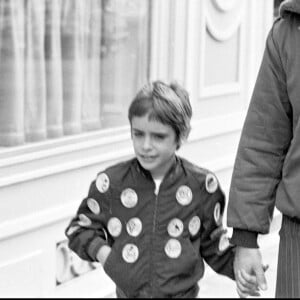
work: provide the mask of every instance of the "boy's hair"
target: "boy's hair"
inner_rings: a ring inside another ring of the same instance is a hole
[[[187,139],[191,128],[190,126],[190,122],[192,115],[192,109],[190,104],[188,92],[177,83],[172,83],[169,85],[161,81],[154,81],[146,84],[137,94],[130,105],[128,113],[128,118],[131,125],[132,117],[142,117],[148,114],[149,120],[153,120],[158,121],[163,124],[171,126],[174,130],[176,134],[176,140],[178,144],[177,150],[183,141]]]

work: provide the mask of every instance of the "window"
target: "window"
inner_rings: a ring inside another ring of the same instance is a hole
[[[0,147],[13,146],[95,130],[127,124],[127,106],[139,87],[148,79],[149,31],[150,0],[86,0],[82,1],[66,0],[0,0]]]

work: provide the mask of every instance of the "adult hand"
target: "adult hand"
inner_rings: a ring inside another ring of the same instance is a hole
[[[259,296],[259,289],[263,290],[267,290],[267,284],[264,272],[267,270],[268,266],[263,266],[262,261],[262,257],[259,249],[253,248],[248,248],[237,246],[236,250],[234,262],[234,271],[236,280],[237,290],[238,293],[241,298],[245,298],[250,295],[251,296]]]

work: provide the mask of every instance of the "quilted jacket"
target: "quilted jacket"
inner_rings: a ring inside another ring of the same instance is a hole
[[[150,173],[141,166],[135,158],[125,162],[119,163],[100,172],[95,180],[91,183],[88,195],[83,200],[75,216],[66,229],[66,235],[69,241],[69,247],[83,259],[90,261],[96,261],[96,255],[102,245],[109,245],[112,249],[104,265],[104,269],[107,274],[116,284],[118,297],[196,297],[199,289],[198,284],[204,273],[204,260],[217,272],[234,279],[233,268],[234,247],[230,245],[222,224],[222,219],[225,203],[225,198],[215,175],[207,170],[198,167],[180,157],[176,157],[176,161],[165,177],[160,186],[159,192],[155,194],[155,184]]]
[[[256,238],[258,233],[268,233],[275,205],[286,216],[300,220],[300,90],[300,0],[290,0],[282,3],[280,7],[280,15],[275,21],[268,35],[263,58],[242,132],[232,178],[229,198],[227,226],[234,227],[232,241],[240,245],[257,247]]]

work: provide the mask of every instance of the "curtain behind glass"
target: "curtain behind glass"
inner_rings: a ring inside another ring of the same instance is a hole
[[[11,146],[21,144],[25,142],[24,123],[24,5],[22,1],[1,0],[0,3],[0,145],[5,146]]]
[[[101,118],[103,127],[110,127],[127,124],[127,110],[128,106],[138,89],[144,84],[148,77],[147,71],[148,63],[148,48],[149,44],[148,39],[149,5],[149,1],[145,0],[129,0],[125,1],[113,0],[103,0],[102,39],[102,44],[101,93],[103,101],[101,101],[102,113]]]
[[[127,111],[129,102],[143,83],[147,80],[149,35],[149,0],[0,0],[0,146],[12,146],[95,130],[127,124]]]

